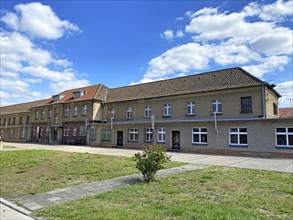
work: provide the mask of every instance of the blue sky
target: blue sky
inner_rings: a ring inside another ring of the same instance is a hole
[[[283,96],[280,101],[280,107],[292,107],[293,91],[292,55],[293,45],[292,33],[293,9],[293,2],[284,0],[272,1],[114,1],[41,1],[37,2],[25,1],[5,1],[1,2],[1,79],[1,106],[46,98],[67,89],[102,83],[110,88],[199,73],[238,66],[242,67],[254,75],[270,83],[277,84],[276,88]]]

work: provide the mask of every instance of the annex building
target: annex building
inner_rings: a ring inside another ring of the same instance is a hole
[[[293,116],[280,117],[278,105],[279,94],[272,85],[257,78],[241,68],[232,68],[194,75],[141,84],[116,88],[109,88],[102,84],[67,90],[55,95],[48,99],[8,106],[0,107],[0,134],[6,141],[23,142],[35,142],[47,144],[72,144],[111,147],[140,148],[153,143],[160,144],[169,150],[226,154],[241,154],[259,156],[286,156],[293,157]]]

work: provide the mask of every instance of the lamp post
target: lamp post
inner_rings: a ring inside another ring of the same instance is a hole
[[[115,144],[115,141],[113,137],[114,137],[113,134],[114,133],[113,130],[113,121],[115,117],[115,109],[112,109],[110,112],[110,116],[111,130],[111,139],[113,140],[113,144]]]

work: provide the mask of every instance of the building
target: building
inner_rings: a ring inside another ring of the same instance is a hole
[[[253,155],[264,156],[274,155],[279,156],[293,156],[293,117],[279,117],[278,103],[279,93],[275,90],[274,86],[262,81],[240,68],[232,68],[217,71],[136,85],[110,89],[101,84],[72,90],[68,90],[54,96],[38,105],[32,106],[30,110],[32,142],[75,144],[89,144],[93,146],[137,148],[153,143],[158,143],[168,149],[197,152]]]

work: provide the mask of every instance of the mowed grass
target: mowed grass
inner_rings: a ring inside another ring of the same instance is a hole
[[[155,182],[148,184],[143,183],[134,185],[119,190],[101,194],[94,197],[89,197],[45,208],[38,211],[36,215],[51,219],[120,219],[181,219],[229,219],[234,220],[241,219],[293,219],[293,183],[292,174],[222,167],[208,167],[203,169],[177,174],[159,179]]]
[[[36,194],[50,191],[59,188],[61,188],[73,185],[78,185],[96,181],[114,178],[116,177],[139,172],[135,167],[135,162],[132,158],[102,155],[83,153],[72,153],[55,151],[37,150],[24,150],[20,151],[0,151],[0,197],[11,199],[24,195],[31,194]],[[182,166],[182,163],[169,162],[166,167]]]

